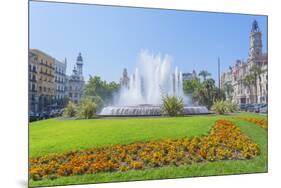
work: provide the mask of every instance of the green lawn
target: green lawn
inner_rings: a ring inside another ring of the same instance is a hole
[[[138,141],[156,140],[168,138],[178,138],[196,136],[207,134],[213,125],[216,119],[222,118],[226,118],[235,122],[242,130],[246,134],[256,143],[260,146],[261,154],[257,157],[251,160],[235,161],[224,161],[204,163],[178,167],[165,167],[153,169],[141,170],[137,171],[133,170],[125,172],[101,173],[88,175],[64,177],[53,180],[30,181],[30,186],[42,186],[91,183],[104,182],[137,180],[201,176],[213,175],[232,174],[260,172],[267,172],[267,131],[257,125],[239,120],[231,119],[231,116],[224,116],[209,115],[205,116],[197,116],[170,118],[144,118],[112,119],[80,120],[58,120],[54,119],[36,122],[30,124],[30,157],[46,155],[54,153],[61,153],[72,150],[84,149],[103,146],[113,144],[126,144]],[[265,116],[250,114],[237,114],[244,116],[253,116],[261,118],[268,118]]]

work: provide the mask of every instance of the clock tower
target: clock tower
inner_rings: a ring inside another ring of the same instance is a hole
[[[251,59],[255,59],[256,57],[260,57],[262,54],[262,44],[261,33],[258,24],[256,20],[254,20],[252,24],[252,27],[250,35],[250,47],[249,58]]]

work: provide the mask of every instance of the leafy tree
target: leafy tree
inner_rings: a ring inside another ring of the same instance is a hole
[[[232,100],[232,96],[233,98],[232,94],[234,90],[234,89],[230,82],[226,82],[225,84],[224,82],[223,89],[226,93],[228,98],[231,100]]]
[[[194,93],[195,89],[200,85],[200,80],[198,79],[193,79],[191,80],[185,80],[183,83],[183,89],[185,94],[190,94]]]
[[[170,116],[176,116],[182,113],[184,109],[184,105],[183,100],[181,97],[171,96],[164,96],[162,100],[162,104],[161,109],[164,114],[168,114]]]
[[[207,70],[203,70],[201,71],[200,71],[198,75],[201,76],[202,76],[203,80],[204,82],[208,76],[211,76],[211,72],[210,74]]]
[[[259,80],[259,88],[261,88],[261,77],[260,77],[264,72],[261,68],[261,66],[254,64],[256,65],[254,65],[250,68],[250,72],[253,76],[254,81],[253,84],[254,82],[255,94],[256,94],[255,100],[256,104],[258,102],[258,98],[257,83],[258,78]]]
[[[254,84],[255,84],[255,79],[254,75],[250,73],[251,74],[247,74],[242,81],[243,85],[248,88],[249,92],[250,92],[250,97],[252,94],[251,86]],[[250,99],[251,100],[251,96]],[[253,101],[249,101],[251,102]]]
[[[97,105],[89,98],[84,98],[86,99],[82,99],[80,103],[79,110],[79,116],[86,119],[89,119],[94,117],[97,111]]]
[[[64,115],[68,117],[75,117],[77,114],[77,106],[71,101],[69,101],[67,107],[65,108]]]
[[[112,102],[113,94],[119,90],[120,86],[121,85],[114,82],[107,83],[106,81],[101,80],[101,78],[97,76],[91,77],[90,75],[90,78],[88,82],[85,86],[84,91],[84,97],[100,97],[103,104],[104,103],[108,103]]]

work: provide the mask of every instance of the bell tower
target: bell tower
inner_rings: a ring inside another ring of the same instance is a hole
[[[262,55],[262,44],[261,33],[259,28],[258,23],[255,19],[252,24],[252,27],[250,35],[250,48],[249,55],[250,59],[254,59]]]
[[[80,51],[79,54],[77,58],[76,64],[77,68],[77,71],[78,75],[82,76],[83,72],[83,59]]]

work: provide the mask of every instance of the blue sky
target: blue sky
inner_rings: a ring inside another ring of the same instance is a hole
[[[237,59],[247,59],[249,48],[249,35],[253,19],[257,20],[262,33],[263,47],[263,51],[267,52],[267,18],[263,16],[183,11],[118,7],[75,4],[36,2],[30,2],[30,48],[38,48],[51,55],[57,59],[62,60],[66,57],[68,61],[67,73],[71,74],[78,52],[81,52],[84,60],[84,76],[88,79],[90,75],[97,75],[108,81],[119,81],[123,68],[127,68],[130,75],[132,73],[138,60],[138,55],[141,49],[147,49],[154,53],[167,54],[172,57],[174,66],[178,66],[181,71],[186,72],[207,70],[211,73],[213,78],[217,81],[217,58],[220,56],[222,71],[228,70],[229,65],[234,64]]]

